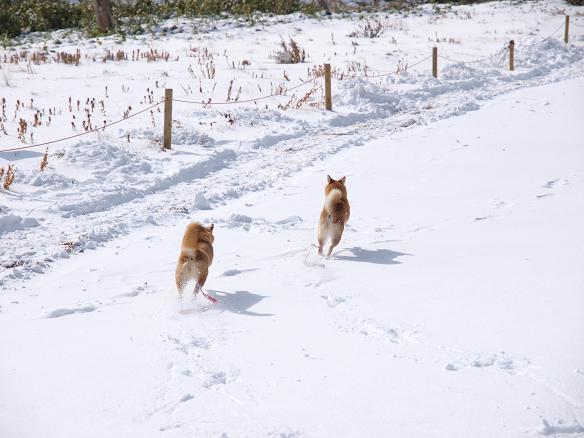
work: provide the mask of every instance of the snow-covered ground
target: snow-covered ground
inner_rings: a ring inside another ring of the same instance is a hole
[[[82,50],[80,65],[1,63],[8,135],[0,134],[0,150],[22,145],[15,134],[19,117],[32,121],[36,110],[55,108],[50,125],[33,128],[35,143],[81,132],[86,99],[96,98],[92,124],[117,120],[130,105],[136,111],[160,100],[164,87],[172,87],[177,99],[225,101],[230,80],[242,100],[271,93],[280,83],[291,87],[308,78],[308,70],[328,60],[339,73],[367,64],[369,76],[395,69],[401,59],[411,65],[426,57],[437,38],[440,56],[463,60],[497,54],[472,65],[441,60],[438,80],[431,77],[430,59],[399,75],[333,80],[334,112],[323,112],[320,88],[299,108],[279,109],[293,94],[247,104],[208,108],[175,102],[173,150],[160,152],[161,113],[143,114],[102,132],[50,146],[49,169],[37,171],[44,149],[0,153],[0,166],[16,163],[16,183],[0,198],[0,437],[114,436],[305,437],[455,437],[584,436],[584,275],[581,270],[584,253],[584,160],[582,116],[584,92],[584,35],[573,25],[572,44],[562,43],[563,11],[571,12],[574,24],[584,20],[561,1],[514,4],[503,2],[435,11],[430,7],[410,16],[379,15],[389,28],[380,39],[348,37],[362,22],[355,16],[330,20],[298,17],[272,18],[251,28],[218,21],[211,32],[192,34],[202,24],[182,21],[167,34],[116,42],[114,37],[88,41],[60,34],[60,44],[32,37],[31,49]],[[189,297],[178,303],[173,284],[174,267],[184,226],[192,219],[215,224],[215,260],[206,289],[221,300],[215,305]],[[326,175],[346,176],[353,216],[332,259],[320,259],[313,246]],[[308,64],[280,65],[270,58],[281,36],[296,38],[309,54]],[[100,61],[107,50],[143,50],[147,47],[170,52],[169,62]],[[506,71],[505,41],[516,39],[516,72]],[[217,78],[199,81],[213,56]],[[297,89],[294,104],[312,85]],[[16,98],[25,105],[15,115]]]

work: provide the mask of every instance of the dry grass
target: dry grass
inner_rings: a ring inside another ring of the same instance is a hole
[[[294,108],[299,109],[306,105],[318,106],[320,104],[311,101],[312,98],[318,90],[323,88],[320,84],[313,84],[311,88],[301,97],[297,98],[295,94],[293,94],[289,101],[285,104],[278,104],[278,108],[282,110],[286,110],[290,108]]]
[[[33,65],[47,64],[53,62],[79,66],[81,59],[97,62],[96,57],[87,53],[84,54],[79,48],[74,53],[70,53],[63,51],[58,53],[51,58],[47,52],[43,51],[33,51],[23,50],[12,53],[6,53],[0,58],[0,62],[13,64],[28,63],[27,70],[29,73],[34,74]],[[142,50],[138,49],[131,52],[131,59],[129,53],[122,50],[112,51],[108,49],[105,55],[101,59],[102,62],[115,61],[126,61],[130,60],[135,61],[145,60],[148,62],[154,62],[161,61],[168,62],[171,58],[171,53],[164,51],[159,51],[155,49]],[[179,60],[179,55],[171,59]]]
[[[78,245],[78,243],[73,241],[64,241],[66,242],[61,242],[60,245],[63,245],[65,250],[67,253],[71,253],[75,250]]]
[[[78,48],[75,53],[59,52],[54,59],[57,63],[61,63],[66,64],[78,66],[80,63],[81,56],[81,52]]]

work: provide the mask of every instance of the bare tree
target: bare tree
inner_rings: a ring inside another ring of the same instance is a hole
[[[94,0],[95,7],[96,13],[97,24],[100,31],[105,32],[111,29],[113,24],[113,20],[112,16],[110,0]]]

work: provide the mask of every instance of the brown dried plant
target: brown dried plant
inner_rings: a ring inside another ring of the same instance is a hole
[[[40,170],[41,172],[45,170],[48,165],[48,148],[47,148],[43,157],[40,164]]]
[[[4,190],[9,190],[9,187],[13,184],[15,176],[14,173],[13,166],[9,165],[3,185]]]
[[[78,48],[74,54],[73,54],[65,52],[59,52],[54,59],[57,63],[71,64],[77,66],[78,66],[81,58],[81,53],[79,49]]]
[[[355,30],[348,35],[348,36],[353,38],[357,37],[370,38],[377,38],[381,36],[384,32],[387,26],[378,19],[373,19],[371,20],[367,19],[364,23],[360,23]]]
[[[231,96],[233,84],[233,80],[231,80],[228,87],[227,94],[227,101],[228,103],[231,99]]]
[[[273,57],[277,63],[282,64],[292,64],[301,63],[305,61],[306,55],[305,50],[300,47],[297,42],[290,37],[288,45],[282,37],[280,44],[281,50],[274,53]]]
[[[23,143],[25,142],[25,136],[27,131],[28,125],[26,121],[24,119],[20,118],[18,128],[18,136],[19,140]]]

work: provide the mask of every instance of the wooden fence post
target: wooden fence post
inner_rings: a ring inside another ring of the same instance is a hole
[[[564,40],[566,44],[569,42],[569,31],[570,17],[571,16],[567,15],[565,17],[565,29]]]
[[[326,110],[332,110],[332,102],[331,79],[331,68],[330,64],[324,64],[325,89],[325,106]]]
[[[438,49],[437,47],[433,47],[432,52],[432,73],[435,78],[437,78],[438,72]]]
[[[173,89],[165,89],[164,119],[163,138],[163,149],[171,149],[171,141],[172,119],[172,109]]]
[[[509,43],[509,70],[513,71],[514,69],[514,44],[515,46],[514,40],[511,40]]]

